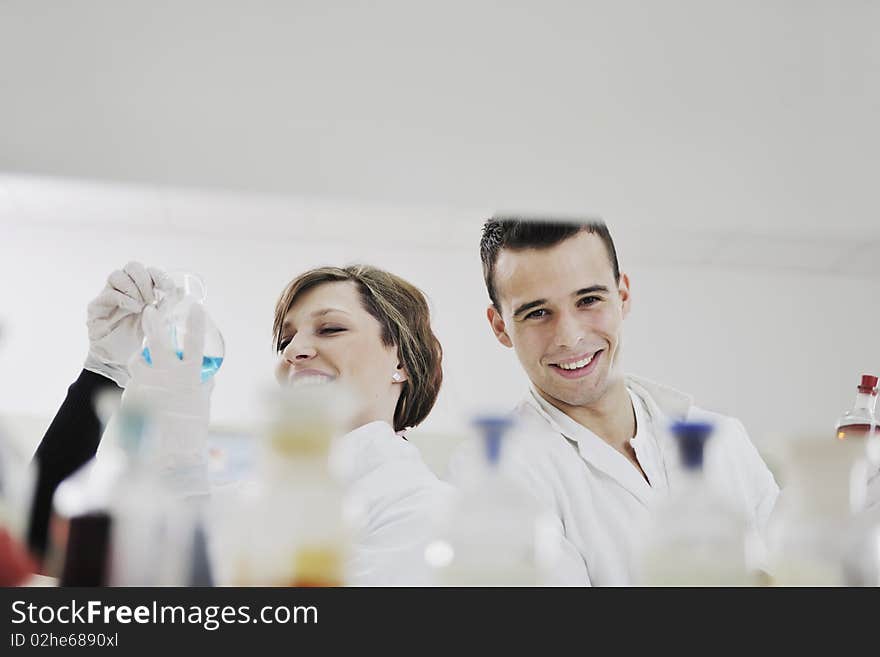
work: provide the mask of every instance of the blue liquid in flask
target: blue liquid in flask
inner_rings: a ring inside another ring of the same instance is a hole
[[[223,361],[223,357],[219,357],[203,356],[201,371],[201,381],[204,382],[215,374],[220,367]],[[145,361],[152,366],[152,362],[149,347],[144,347],[142,354]],[[179,350],[175,352],[180,360],[183,360],[183,351]]]

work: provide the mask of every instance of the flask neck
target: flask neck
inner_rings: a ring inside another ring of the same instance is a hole
[[[873,416],[877,400],[877,395],[866,393],[860,391],[857,394],[853,409],[859,411],[866,411]]]

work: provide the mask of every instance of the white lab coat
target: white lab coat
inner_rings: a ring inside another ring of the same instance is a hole
[[[417,448],[395,433],[387,422],[375,421],[360,427],[340,438],[334,446],[331,462],[342,483],[348,501],[354,511],[354,544],[348,570],[349,582],[354,585],[383,586],[425,585],[430,583],[430,575],[423,558],[424,548],[430,537],[436,519],[445,509],[454,494],[452,486],[440,480],[424,463]]]
[[[716,426],[705,453],[704,470],[711,483],[741,510],[758,531],[763,533],[779,492],[777,484],[738,420],[695,407],[688,395],[640,378],[628,376],[625,381],[637,414],[638,430],[631,443],[650,484],[626,457],[590,431],[547,403],[533,390],[517,408],[520,428],[513,436],[505,457],[507,473],[527,488],[558,523],[557,529],[563,536],[562,553],[550,583],[562,585],[626,585],[634,583],[634,551],[640,530],[649,517],[653,506],[675,486],[680,472],[677,448],[667,426],[676,419],[708,420]],[[449,476],[453,482],[460,481],[473,457],[466,445],[451,458]]]

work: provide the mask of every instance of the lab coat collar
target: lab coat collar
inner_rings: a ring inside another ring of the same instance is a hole
[[[656,497],[656,493],[635,466],[622,454],[594,433],[574,420],[542,398],[538,392],[532,388],[527,402],[550,424],[551,428],[576,444],[579,453],[585,462],[615,480],[641,503],[646,506],[650,505]]]
[[[692,396],[642,377],[631,375],[625,375],[625,384],[628,389],[639,396],[646,405],[652,418],[656,423],[671,420],[685,420],[688,416],[693,405],[693,400]]]
[[[411,458],[412,447],[402,437],[395,433],[391,425],[384,421],[372,421],[334,439],[331,451],[331,468],[344,484],[349,484],[391,458]]]
[[[531,385],[527,401],[544,419],[556,431],[577,444],[579,453],[586,462],[614,479],[646,506],[651,504],[657,496],[657,492],[626,457],[595,434],[546,401]],[[686,419],[693,402],[692,397],[674,389],[641,377],[626,375],[625,384],[630,394],[638,397],[645,404],[652,426],[652,430],[665,461],[670,453],[671,443],[667,428],[671,419]]]

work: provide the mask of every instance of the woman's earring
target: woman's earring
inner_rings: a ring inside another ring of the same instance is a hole
[[[399,372],[395,372],[392,376],[392,380],[395,382],[400,382],[402,377],[400,373]]]

